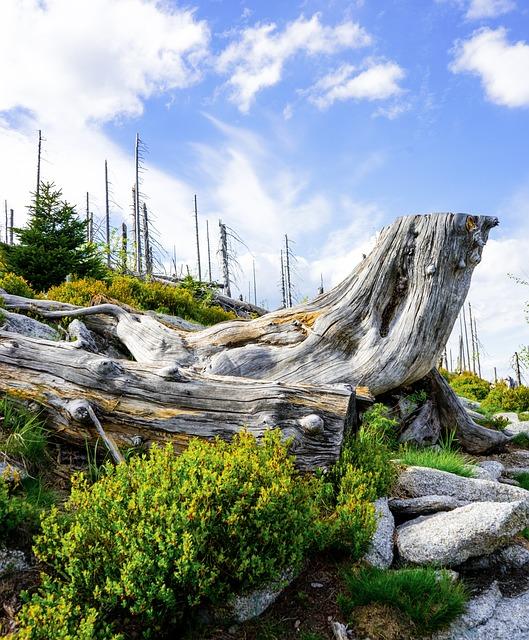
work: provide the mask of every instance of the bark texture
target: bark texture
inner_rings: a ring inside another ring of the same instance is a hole
[[[170,438],[180,447],[191,436],[227,436],[246,425],[258,435],[266,426],[278,426],[293,438],[302,466],[328,465],[339,453],[344,430],[354,425],[354,400],[367,401],[373,396],[413,383],[430,373],[444,347],[467,294],[473,269],[479,262],[490,229],[498,223],[495,218],[450,213],[403,217],[381,231],[373,250],[341,284],[311,302],[271,313],[251,321],[237,320],[193,331],[167,317],[132,312],[111,303],[86,308],[4,295],[5,306],[11,310],[31,311],[49,319],[71,317],[78,320],[69,327],[75,342],[53,342],[1,332],[0,337],[0,389],[13,388],[46,406],[62,429],[75,438],[78,428],[72,428],[68,402],[80,399],[91,403],[106,433],[118,441],[139,435],[146,440]],[[432,373],[441,423],[451,418],[460,406]],[[477,426],[457,418],[457,427],[474,449],[497,445],[497,437],[475,432]]]

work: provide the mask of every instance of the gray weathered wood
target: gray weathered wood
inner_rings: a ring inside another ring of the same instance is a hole
[[[108,364],[110,373],[117,367],[144,367],[140,386],[143,403],[169,405],[178,411],[178,433],[212,435],[217,431],[210,426],[215,416],[222,434],[226,432],[226,421],[235,429],[247,424],[254,429],[262,428],[262,418],[255,419],[253,394],[266,387],[267,402],[274,404],[274,392],[288,408],[289,421],[298,399],[289,404],[287,389],[296,394],[299,385],[313,384],[315,404],[320,393],[331,393],[327,385],[344,384],[357,389],[357,397],[372,397],[362,387],[378,395],[424,378],[436,365],[467,294],[473,269],[479,262],[490,229],[498,223],[496,218],[449,213],[400,218],[381,232],[373,250],[342,283],[308,303],[270,313],[251,321],[235,320],[194,332],[165,325],[150,315],[132,312],[111,303],[82,309],[46,301],[32,301],[4,295],[7,307],[37,312],[48,318],[82,317],[90,330],[122,342],[136,362]],[[473,452],[501,445],[503,435],[470,422],[451,390],[431,374],[441,426],[455,424],[461,441]],[[168,382],[151,387],[146,383],[153,375],[167,381],[164,372],[174,371],[185,378],[192,377],[179,394]],[[182,409],[188,400],[184,389],[199,389],[204,402],[198,414]],[[51,347],[40,344],[32,350],[35,370],[44,362],[54,363],[53,348],[44,360],[40,352]],[[77,366],[83,351],[70,349],[62,366]],[[311,404],[304,395],[295,421],[318,411],[308,410]],[[135,393],[129,386],[121,388],[122,404]],[[97,389],[98,379],[88,381],[84,370],[85,387]],[[126,428],[134,431],[133,410]],[[281,413],[273,413],[274,419],[283,425]],[[164,400],[155,399],[160,387],[164,393]],[[53,346],[65,358],[64,346]],[[109,385],[121,378],[109,374]],[[345,420],[342,406],[341,418],[342,430]],[[233,419],[232,405],[238,408]],[[79,385],[74,377],[69,383]]]

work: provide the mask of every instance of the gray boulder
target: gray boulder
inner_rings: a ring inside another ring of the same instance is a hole
[[[501,462],[493,460],[486,460],[479,462],[476,466],[483,469],[488,472],[491,477],[496,480],[500,478],[500,477],[504,471],[504,466]]]
[[[510,542],[512,538],[529,524],[529,503],[524,500],[507,503],[495,502],[484,502],[471,504],[454,510],[412,520],[397,528],[397,547],[402,559],[413,564],[445,566],[456,566],[473,557],[489,554]]]
[[[395,525],[393,515],[389,508],[387,498],[380,498],[375,503],[376,514],[378,519],[377,528],[368,551],[363,560],[372,566],[383,569],[389,568],[393,561],[394,537]]]
[[[60,335],[57,330],[44,323],[29,317],[4,310],[1,310],[5,320],[2,326],[2,330],[19,334],[24,336],[56,341],[60,340]]]
[[[518,421],[518,422],[511,424],[510,423],[504,432],[513,435],[517,435],[521,433],[529,434],[529,421]]]
[[[26,561],[24,553],[18,550],[0,549],[0,577],[10,573],[27,570],[29,566]]]
[[[471,410],[475,410],[479,408],[480,407],[480,403],[479,402],[468,399],[458,395],[458,399],[465,409]]]
[[[466,502],[504,502],[524,500],[529,499],[529,492],[521,488],[511,486],[494,481],[468,478],[463,477],[443,471],[424,467],[412,467],[405,469],[399,476],[395,491],[398,496],[419,497],[433,495],[447,495]]]
[[[472,570],[493,570],[502,573],[508,573],[514,570],[523,568],[529,564],[529,549],[519,544],[511,544],[490,554],[476,558],[472,558],[465,563],[465,568]]]
[[[424,515],[436,513],[442,511],[449,511],[465,505],[469,502],[459,500],[451,496],[441,495],[430,495],[414,498],[393,498],[389,500],[389,507],[393,513],[406,516],[413,515]]]
[[[503,597],[497,583],[493,583],[487,590],[474,597],[469,601],[466,612],[452,624],[448,630],[440,632],[432,636],[432,640],[529,640],[529,591],[525,591],[514,597]]]

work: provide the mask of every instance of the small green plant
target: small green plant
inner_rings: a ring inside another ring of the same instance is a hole
[[[523,472],[515,475],[515,480],[517,480],[522,488],[529,490],[529,473],[525,472]]]
[[[373,568],[359,568],[345,575],[346,593],[338,597],[338,603],[344,613],[350,620],[354,620],[354,607],[376,603],[386,604],[397,608],[420,634],[430,633],[446,626],[464,611],[468,596],[466,589],[461,583],[454,583],[453,578],[446,572],[429,568],[416,568],[393,570],[384,570]]]
[[[28,410],[5,395],[0,401],[0,415],[4,417],[0,425],[0,448],[5,454],[23,461],[27,466],[35,468],[44,462],[47,443],[47,431],[42,420],[38,414]]]
[[[0,544],[7,544],[12,543],[23,544],[29,541],[34,534],[38,531],[41,510],[30,500],[25,500],[23,496],[13,494],[4,479],[0,478]]]
[[[427,399],[429,394],[424,390],[418,390],[405,397],[410,402],[418,406],[422,405]]]
[[[30,298],[35,298],[35,292],[23,277],[11,272],[3,274],[0,278],[0,288],[5,290],[8,294]]]
[[[518,419],[523,422],[528,421],[529,421],[529,412],[521,412],[519,413],[518,414]]]
[[[471,478],[476,476],[470,466],[471,459],[460,452],[449,448],[433,449],[435,448],[416,448],[408,445],[402,447],[399,453],[399,457],[403,464],[411,466],[427,467],[444,471],[465,477]]]
[[[511,442],[516,445],[520,447],[529,449],[529,434],[521,432],[522,433],[517,434],[512,438]]]
[[[364,415],[359,431],[355,434],[346,437],[339,460],[333,467],[328,475],[328,479],[334,486],[337,491],[343,478],[351,467],[369,475],[370,481],[374,490],[374,498],[387,495],[396,477],[396,471],[394,466],[390,461],[393,456],[392,449],[396,448],[397,438],[397,422],[389,417],[389,409],[384,405],[379,403],[374,405]]]
[[[525,527],[520,533],[525,539],[529,541],[529,528]]]

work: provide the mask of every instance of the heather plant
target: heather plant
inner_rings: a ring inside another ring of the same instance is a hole
[[[235,318],[234,314],[225,311],[221,308],[212,304],[210,295],[196,293],[197,289],[187,284],[175,286],[156,281],[144,281],[130,275],[115,275],[106,280],[82,279],[65,282],[48,290],[47,295],[48,299],[83,306],[89,305],[99,297],[112,299],[140,310],[151,310],[178,316],[204,324],[209,325]]]
[[[35,292],[26,280],[21,276],[11,272],[6,272],[0,278],[0,288],[4,290],[9,294],[29,298],[35,298]]]
[[[232,591],[249,589],[269,579],[277,578],[285,567],[297,568],[314,538],[314,524],[317,520],[316,481],[299,477],[278,432],[266,432],[261,446],[247,433],[238,434],[231,443],[194,441],[181,456],[176,456],[169,446],[164,449],[154,448],[149,456],[132,458],[129,463],[110,467],[98,482],[91,484],[81,475],[74,480],[71,496],[63,514],[54,508],[43,522],[43,534],[37,539],[35,554],[48,570],[40,592],[26,604],[21,613],[21,638],[82,637],[82,629],[90,629],[93,638],[108,638],[108,625],[115,626],[115,621],[133,618],[146,637],[153,637],[170,627],[188,608],[204,602],[219,603]]]

